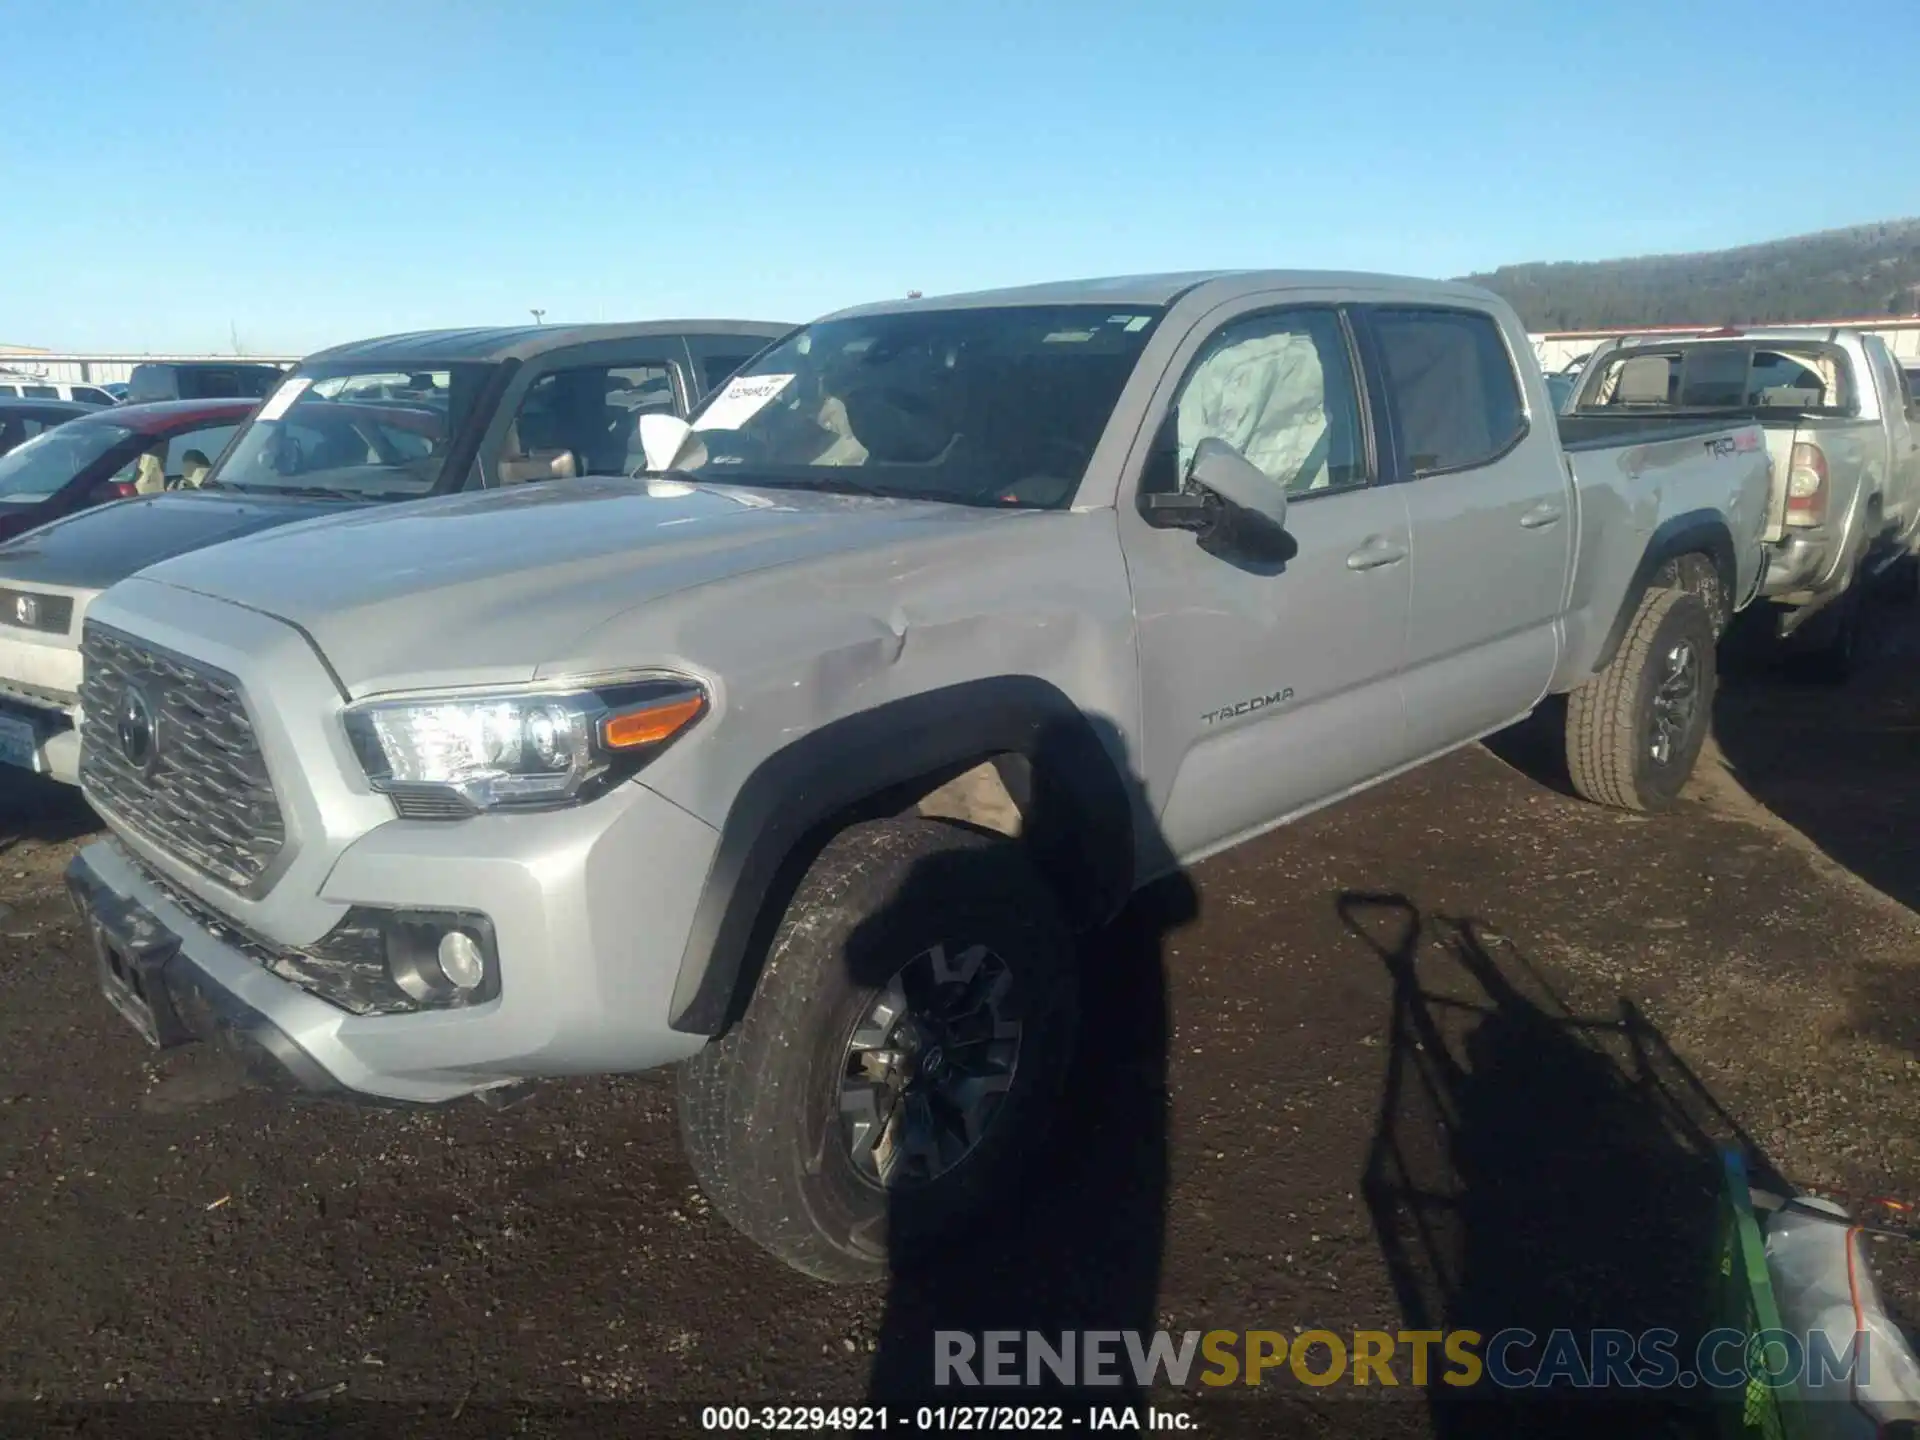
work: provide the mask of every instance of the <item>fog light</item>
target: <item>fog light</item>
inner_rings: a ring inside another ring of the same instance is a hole
[[[484,953],[478,941],[465,931],[456,929],[449,931],[440,938],[437,948],[437,961],[440,969],[450,983],[461,991],[472,991],[480,986],[485,976]]]
[[[386,972],[392,984],[422,1008],[457,1008],[488,1002],[500,994],[499,966],[491,923],[480,913],[462,911],[395,910],[382,914]]]

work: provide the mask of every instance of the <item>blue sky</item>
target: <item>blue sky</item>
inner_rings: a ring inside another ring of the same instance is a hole
[[[86,349],[208,349],[299,352],[374,333],[444,325],[519,322],[537,305],[550,321],[728,314],[794,320],[867,298],[1077,276],[1242,265],[1359,268],[1445,276],[1509,262],[1701,249],[1920,212],[1920,152],[1890,77],[1920,69],[1920,4],[1860,0],[1809,53],[1784,25],[1722,0],[1398,3],[823,0],[523,0],[169,0],[1,0],[0,90],[8,117],[0,150],[0,341]]]

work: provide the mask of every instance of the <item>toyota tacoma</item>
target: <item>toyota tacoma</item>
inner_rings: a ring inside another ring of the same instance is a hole
[[[314,521],[159,563],[103,593],[85,618],[81,785],[113,833],[75,857],[68,882],[94,936],[104,994],[155,1045],[219,1036],[289,1089],[408,1104],[515,1095],[531,1080],[679,1065],[683,1140],[717,1208],[747,1235],[812,1276],[858,1281],[910,1260],[994,1207],[1043,1134],[1072,1057],[1080,974],[1074,942],[1152,880],[1511,724],[1562,694],[1572,782],[1593,801],[1647,812],[1671,805],[1698,755],[1714,694],[1716,633],[1758,587],[1770,462],[1751,422],[1588,432],[1556,413],[1513,310],[1477,287],[1362,275],[1243,271],[1084,282],[856,307],[799,329],[745,366],[691,415],[643,421],[646,473],[468,494]]]

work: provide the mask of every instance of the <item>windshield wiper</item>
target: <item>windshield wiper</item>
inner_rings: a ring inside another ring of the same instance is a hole
[[[821,493],[834,493],[876,498],[895,498],[953,503],[945,497],[902,488],[881,486],[841,477],[771,478],[735,478],[717,477],[702,477],[705,483],[738,485],[743,488],[792,489]]]
[[[351,500],[363,500],[375,498],[368,491],[331,487],[307,485],[294,486],[251,487],[248,493],[296,496],[294,497]]]

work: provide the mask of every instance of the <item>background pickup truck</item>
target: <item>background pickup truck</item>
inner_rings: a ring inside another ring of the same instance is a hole
[[[1757,586],[1768,460],[1752,424],[1562,439],[1524,331],[1503,301],[1461,285],[1339,274],[1244,273],[1076,283],[851,310],[804,328],[760,355],[686,421],[645,419],[648,478],[579,480],[334,517],[165,561],[103,594],[86,623],[84,791],[115,834],[76,856],[68,880],[96,935],[104,993],[156,1045],[218,1034],[283,1084],[396,1102],[501,1094],[529,1079],[679,1063],[684,1140],[715,1205],[746,1233],[814,1276],[869,1278],[990,1210],[1042,1135],[1071,1054],[1081,976],[1072,939],[1159,876],[1518,720],[1549,694],[1567,692],[1570,771],[1588,797],[1641,810],[1672,802],[1709,723],[1717,623]]]
[[[88,607],[106,587],[154,562],[241,535],[366,506],[573,474],[629,472],[643,461],[635,426],[645,413],[682,414],[749,357],[793,327],[776,323],[718,320],[434,331],[383,337],[332,348],[309,357],[236,433],[245,411],[228,412],[221,427],[179,435],[165,493],[99,506],[42,525],[0,550],[0,764],[29,768],[69,784],[77,783],[79,735],[74,719],[81,679],[80,635]],[[208,479],[175,488],[179,452],[193,444],[214,461]],[[133,425],[143,409],[104,411],[102,423]]]
[[[1889,594],[1912,600],[1920,587],[1920,428],[1907,378],[1879,336],[1833,327],[1724,331],[1705,338],[1627,337],[1602,344],[1589,361],[1570,412],[1589,422],[1608,418],[1631,428],[1749,418],[1763,425],[1775,470],[1764,534],[1769,559],[1763,587],[1777,635],[1811,655],[1832,678],[1843,679],[1852,666],[1867,579],[1876,580]]]

